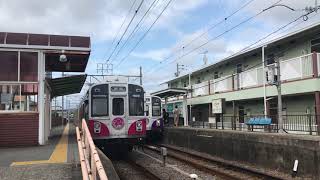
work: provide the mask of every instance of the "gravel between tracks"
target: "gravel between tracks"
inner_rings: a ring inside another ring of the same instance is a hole
[[[149,178],[148,177],[144,175],[142,171],[140,171],[134,167],[129,163],[124,160],[117,160],[112,162],[121,180],[149,180]]]

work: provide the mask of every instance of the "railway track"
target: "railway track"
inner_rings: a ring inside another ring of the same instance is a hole
[[[160,180],[160,178],[153,173],[148,170],[142,166],[129,159],[124,159],[126,160],[117,160],[113,161],[114,166],[117,172],[120,179],[123,180]]]
[[[179,149],[171,146],[161,145],[161,147],[166,147],[168,150],[168,156],[179,161],[187,163],[195,168],[219,177],[222,179],[234,180],[245,179],[260,179],[273,180],[277,180],[284,179],[278,177],[271,174],[268,174],[244,167],[238,166],[240,165],[231,164],[216,160],[215,159],[206,157]],[[147,145],[143,147],[156,152],[160,152],[160,146],[153,146]]]

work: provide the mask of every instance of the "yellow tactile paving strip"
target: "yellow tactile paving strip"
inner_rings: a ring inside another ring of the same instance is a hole
[[[24,165],[38,164],[57,163],[63,163],[67,162],[68,143],[69,124],[67,124],[63,132],[61,137],[49,159],[50,160],[44,160],[28,161],[16,162],[12,162],[11,166]]]

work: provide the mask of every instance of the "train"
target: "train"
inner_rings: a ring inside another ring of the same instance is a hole
[[[145,114],[147,118],[147,138],[150,139],[157,137],[162,136],[162,135],[164,128],[164,122],[162,116],[162,108],[161,98],[157,96],[155,96],[147,95],[145,98]]]
[[[146,136],[147,120],[144,109],[144,89],[142,86],[125,82],[115,81],[113,82],[106,82],[92,85],[88,90],[81,103],[79,109],[79,115],[80,119],[84,118],[88,125],[89,130],[96,145],[105,149],[111,148],[117,145],[125,146],[126,150],[131,151],[134,145],[140,144],[145,141]]]

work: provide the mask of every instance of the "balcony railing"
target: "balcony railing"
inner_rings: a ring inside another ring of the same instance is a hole
[[[309,55],[306,55],[282,61],[281,62],[280,64],[281,76],[280,75],[281,80],[288,80],[301,79],[312,76],[313,75],[313,71],[312,54],[307,54]]]
[[[210,80],[210,92],[211,94],[220,92],[231,91],[232,89],[232,82],[233,84],[232,76],[224,76],[226,77],[217,78],[219,79]]]
[[[192,87],[193,89],[194,90],[192,95],[195,97],[199,96],[208,95],[209,93],[209,86],[208,81],[203,82],[198,84],[194,84]]]
[[[227,76],[216,79],[203,82],[192,86],[193,92],[192,96],[194,97],[212,94],[216,93],[229,91],[259,86],[263,85],[263,71],[262,66],[256,68],[245,71],[240,73]],[[281,80],[284,81],[288,81],[307,78],[314,76],[314,71],[312,54],[308,54],[299,57],[291,58],[293,59],[284,60],[280,62],[280,66]],[[320,76],[320,53],[316,53],[318,73]],[[276,64],[271,64],[269,66],[273,66]]]

